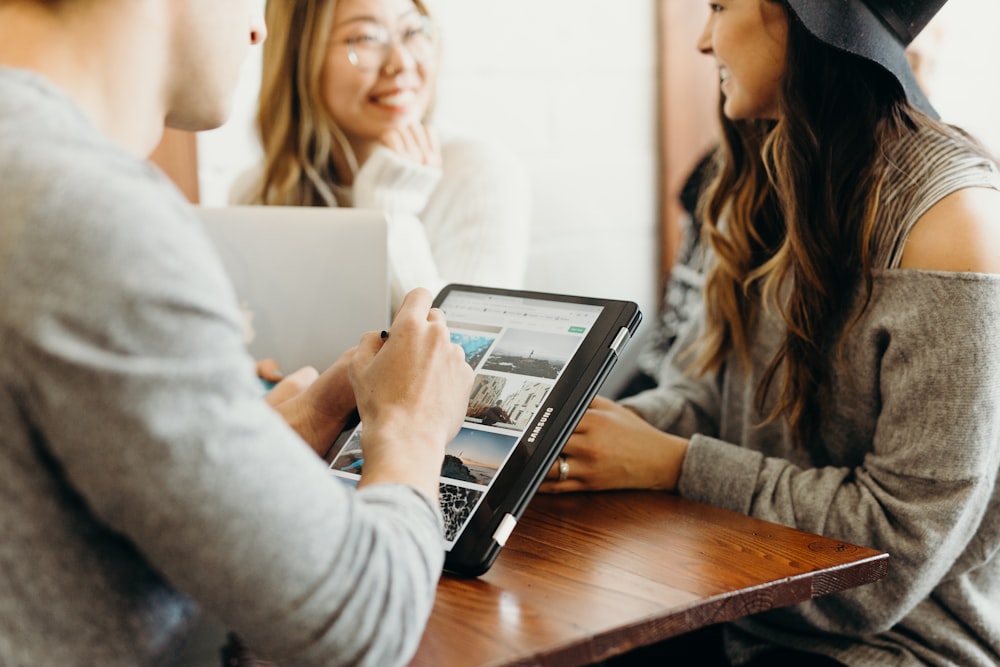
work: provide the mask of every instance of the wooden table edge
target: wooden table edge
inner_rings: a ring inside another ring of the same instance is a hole
[[[662,641],[698,629],[797,604],[880,580],[888,573],[889,553],[878,552],[852,562],[817,571],[807,572],[740,590],[726,592],[676,608],[668,619],[655,615],[607,631],[581,636],[572,642],[547,651],[543,649],[532,655],[510,661],[505,660],[482,663],[477,667],[577,667],[590,664],[616,656],[649,643],[640,640],[622,645],[621,637],[623,633],[631,635],[653,632]],[[851,576],[842,579],[837,576],[846,573]],[[781,593],[780,597],[772,597],[771,593]],[[684,622],[678,621],[678,616],[685,616]]]

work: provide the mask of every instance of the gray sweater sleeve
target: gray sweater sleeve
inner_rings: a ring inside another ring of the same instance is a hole
[[[840,457],[855,463],[810,464],[799,451],[769,442],[748,423],[743,424],[744,441],[736,445],[701,433],[692,436],[679,483],[679,492],[691,498],[805,530],[884,550],[892,555],[887,579],[840,595],[822,597],[783,613],[790,625],[848,634],[868,634],[892,628],[931,595],[949,595],[945,590],[993,559],[1000,546],[1000,524],[994,499],[1000,455],[1000,353],[996,339],[1000,326],[1000,276],[895,270],[878,276],[869,312],[849,343],[848,364],[825,411],[831,415],[816,451],[842,450]],[[675,416],[697,408],[679,394],[662,391],[658,399],[643,398],[636,402],[654,421],[667,413],[655,411],[673,401]],[[969,605],[968,596],[954,594],[943,605]],[[951,608],[964,618],[974,610]],[[870,410],[875,416],[870,425],[863,415]]]
[[[635,410],[647,421],[661,430],[689,438],[696,434],[719,435],[718,425],[721,406],[718,375],[712,372],[697,376],[689,372],[692,348],[704,330],[703,307],[694,307],[691,318],[686,321],[673,346],[661,365],[659,383],[657,387],[621,400],[620,404]]]
[[[5,280],[14,280],[5,339],[25,411],[38,429],[37,437],[98,521],[126,537],[162,576],[239,632],[260,656],[294,665],[403,665],[415,650],[431,608],[443,558],[441,518],[435,503],[408,486],[381,485],[354,492],[330,477],[324,464],[261,399],[252,359],[245,353],[234,295],[194,215],[164,181],[112,160],[98,187],[89,177],[54,184],[45,209],[18,231],[18,251],[5,266]]]

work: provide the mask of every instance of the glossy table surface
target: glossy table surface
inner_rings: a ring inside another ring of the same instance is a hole
[[[888,554],[807,533],[658,492],[609,492],[560,495],[536,495],[491,569],[478,579],[443,575],[426,633],[411,665],[433,667],[492,665],[585,665],[648,644],[695,629],[876,581],[886,575]]]

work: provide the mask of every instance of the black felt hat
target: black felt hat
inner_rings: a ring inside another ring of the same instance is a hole
[[[810,33],[824,43],[876,63],[892,74],[902,86],[910,103],[934,118],[938,115],[921,89],[905,55],[906,48],[948,0],[786,0],[791,9]]]

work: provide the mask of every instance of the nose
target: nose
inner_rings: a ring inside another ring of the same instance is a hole
[[[713,12],[707,20],[697,43],[697,49],[703,54],[708,55],[713,53],[712,42],[712,23],[715,16]]]
[[[408,70],[416,65],[416,60],[400,39],[391,39],[387,45],[387,51],[385,61],[383,65],[383,71],[392,75]]]

